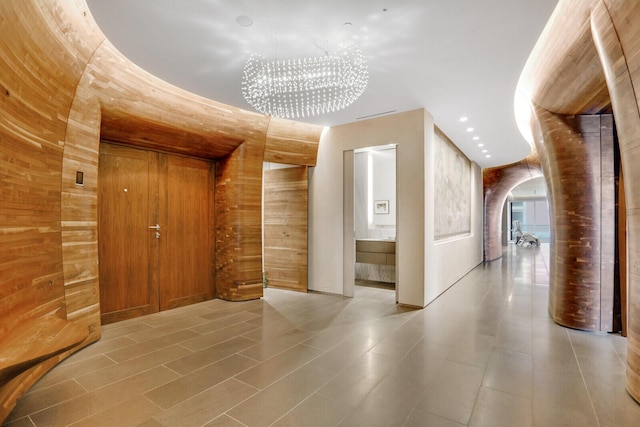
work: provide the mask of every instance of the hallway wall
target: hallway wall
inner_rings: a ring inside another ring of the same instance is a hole
[[[16,326],[50,316],[81,326],[90,335],[80,345],[47,361],[47,366],[35,362],[20,376],[0,383],[0,421],[12,407],[14,401],[58,360],[100,337],[97,205],[98,149],[101,138],[139,147],[219,161],[216,171],[216,245],[215,285],[218,296],[233,300],[257,298],[262,295],[261,253],[261,202],[262,166],[264,159],[313,166],[322,127],[278,119],[232,107],[194,95],[154,77],[132,63],[113,47],[96,25],[84,0],[2,0],[0,7],[0,176],[0,340]],[[61,306],[50,304],[49,288],[62,292]],[[77,171],[84,173],[84,185],[75,185]]]
[[[524,135],[535,135],[539,147],[571,136],[562,123],[577,115],[599,114],[612,106],[618,135],[622,167],[625,179],[625,196],[627,207],[629,273],[628,340],[626,385],[629,393],[640,402],[640,311],[637,306],[640,301],[640,275],[636,269],[640,264],[640,216],[636,214],[640,206],[640,172],[637,166],[640,159],[640,100],[635,89],[640,85],[640,2],[620,0],[601,0],[579,1],[561,0],[529,58],[518,83],[517,96],[526,100],[531,110],[520,112],[519,116]],[[550,307],[556,314],[555,319],[569,319],[576,315],[589,317],[589,310],[599,309],[599,294],[584,297],[588,292],[571,295],[564,293]],[[591,260],[576,257],[569,259],[570,265],[560,265],[557,258],[555,268],[566,271],[568,275],[556,275],[552,266],[552,279],[564,280],[581,268],[580,263]],[[561,165],[551,162],[544,169],[556,173],[560,167],[568,167],[566,162]],[[581,210],[577,202],[574,206],[565,206],[564,211],[579,215]],[[581,321],[577,324],[570,320],[568,326],[579,328],[587,325]],[[555,126],[543,126],[542,121],[556,120]],[[575,160],[574,168],[586,167],[581,161]],[[548,185],[550,196],[560,190]],[[564,185],[579,185],[565,180]],[[551,180],[560,186],[563,180]],[[587,191],[592,192],[593,188],[587,187]]]
[[[346,199],[344,192],[343,153],[354,149],[393,143],[397,144],[397,207],[396,260],[398,301],[407,305],[423,307],[482,261],[482,183],[480,167],[473,163],[471,174],[471,233],[447,240],[435,241],[434,230],[434,155],[433,151],[434,125],[432,116],[424,109],[397,114],[331,128],[323,135],[318,154],[318,165],[311,170],[310,197],[310,246],[309,289],[342,294],[347,286],[343,279],[345,254],[343,248],[343,207]]]

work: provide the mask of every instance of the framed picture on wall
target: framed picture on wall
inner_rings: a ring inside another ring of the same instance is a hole
[[[389,200],[377,200],[375,201],[374,202],[374,214],[389,214]]]

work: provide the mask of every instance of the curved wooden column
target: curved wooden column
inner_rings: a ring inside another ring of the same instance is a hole
[[[640,257],[640,185],[633,185],[640,182],[640,102],[637,95],[640,85],[640,59],[637,55],[640,51],[640,2],[618,1],[605,3],[600,1],[592,11],[591,27],[596,47],[605,72],[607,83],[616,120],[622,165],[625,181],[632,185],[625,185],[625,194],[627,206],[628,244],[629,269],[627,349],[627,364],[626,387],[633,398],[640,402],[640,265],[637,261]]]
[[[536,112],[543,138],[535,138],[548,190],[551,227],[549,312],[554,321],[564,326],[591,331],[610,331],[612,327],[613,311],[614,222],[613,143],[613,121],[611,116],[562,116],[537,107]],[[610,174],[605,173],[606,164],[610,169]]]
[[[244,142],[234,153],[217,164],[216,171],[215,211],[217,216],[216,223],[216,263],[215,267],[216,287],[216,297],[232,301],[239,301],[259,298],[263,295],[262,280],[262,238],[261,217],[263,156],[265,147],[264,138]]]
[[[490,261],[501,257],[503,252],[501,235],[503,207],[509,193],[516,186],[531,179],[541,176],[539,161],[537,153],[533,153],[525,159],[517,163],[483,170],[484,204],[484,261]]]

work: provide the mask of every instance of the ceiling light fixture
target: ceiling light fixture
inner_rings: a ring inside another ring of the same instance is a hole
[[[474,128],[472,127],[470,127],[465,130],[468,132],[473,132],[474,130]]]
[[[334,112],[345,108],[354,102],[364,91],[368,82],[368,72],[365,58],[356,45],[352,44],[341,48],[334,56],[325,51],[325,56],[277,60],[267,60],[255,54],[250,57],[245,66],[242,82],[242,93],[247,102],[259,112],[281,118],[294,118],[307,117]]]
[[[468,119],[469,118],[465,116],[461,116],[463,117],[460,117],[459,121],[462,122],[466,122]]]
[[[473,139],[475,141],[479,140],[481,138],[478,136],[474,136]]]

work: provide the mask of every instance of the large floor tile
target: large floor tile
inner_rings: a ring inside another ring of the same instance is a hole
[[[255,394],[226,413],[231,417],[249,426],[269,426],[310,396],[331,378],[333,373],[307,365],[297,370],[261,391]]]
[[[426,386],[419,383],[409,383],[396,377],[387,376],[378,383],[375,387],[362,401],[355,410],[348,415],[339,425],[347,427],[356,426],[368,426],[372,427],[381,426],[401,425],[410,415]]]
[[[417,407],[450,420],[463,424],[468,424],[480,388],[484,370],[483,368],[455,362],[447,361],[442,366],[438,373],[427,384],[426,390]]]
[[[231,356],[187,374],[145,393],[145,396],[163,409],[167,409],[194,396],[195,395],[208,389],[254,366],[257,362],[239,355],[231,355]]]
[[[337,401],[318,394],[313,394],[272,425],[275,427],[297,427],[301,426],[310,427],[316,427],[335,426],[354,409],[343,401]]]
[[[533,426],[533,414],[531,401],[511,394],[482,387],[471,418],[468,424],[471,427],[529,427]]]
[[[482,381],[483,387],[508,393],[530,399],[533,391],[533,367],[532,356],[529,354],[495,349],[492,353]]]
[[[255,389],[234,379],[229,379],[175,406],[163,413],[155,416],[154,418],[160,425],[168,427],[181,426],[200,426],[213,420],[255,393]]]

